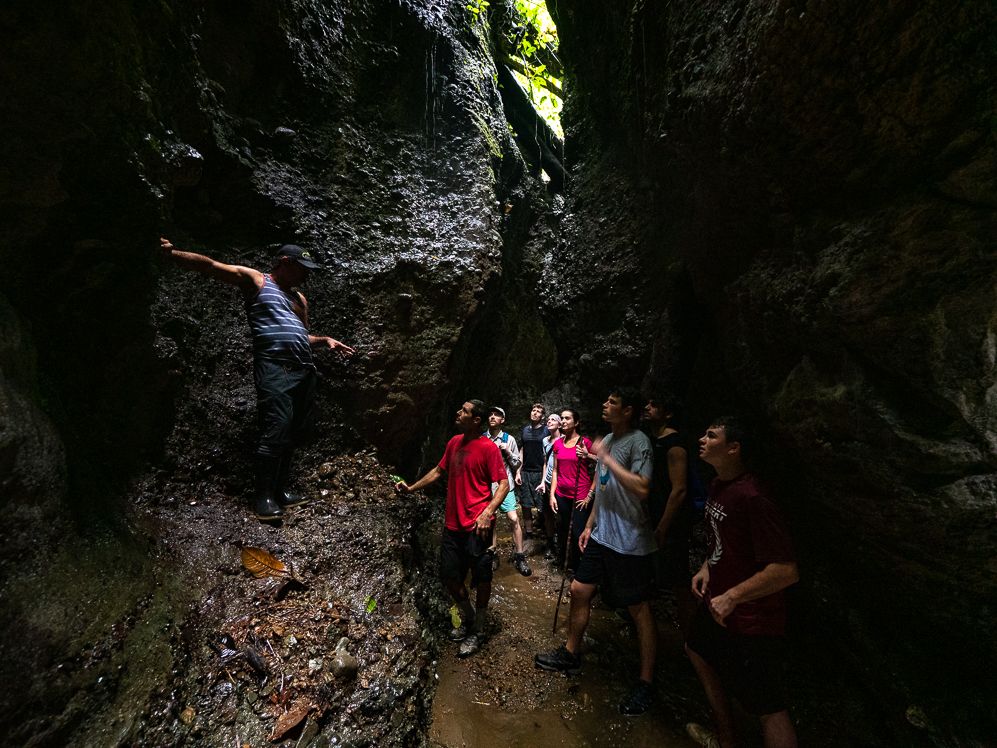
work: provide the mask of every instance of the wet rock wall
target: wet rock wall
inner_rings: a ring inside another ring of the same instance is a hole
[[[223,261],[265,268],[279,244],[294,241],[312,250],[331,271],[314,274],[307,287],[313,331],[332,335],[359,349],[350,363],[323,356],[316,429],[299,462],[302,487],[316,490],[316,467],[330,457],[373,446],[385,465],[411,476],[426,454],[437,457],[457,401],[473,391],[500,392],[504,384],[487,385],[489,355],[526,377],[550,378],[550,340],[532,303],[516,309],[533,287],[514,276],[535,216],[547,211],[545,190],[523,162],[508,132],[482,32],[461,2],[288,3],[78,3],[56,15],[28,2],[8,3],[0,12],[0,32],[7,50],[1,62],[0,243],[3,332],[0,449],[5,512],[3,564],[3,679],[23,686],[4,695],[3,733],[13,742],[42,744],[135,739],[143,713],[158,737],[201,745],[231,739],[211,711],[210,681],[187,682],[183,662],[211,663],[201,633],[225,618],[203,600],[240,572],[233,559],[252,533],[242,531],[255,417],[250,347],[238,293],[159,263],[154,252],[159,235]],[[405,599],[394,555],[372,555],[381,584],[364,593],[396,605],[390,617],[407,631],[431,611]],[[400,697],[414,708],[386,741],[409,742],[425,718],[422,650],[398,677],[416,677]],[[384,511],[365,524],[372,536],[416,534],[422,513]],[[288,533],[278,547],[301,563],[322,555],[308,546],[322,524]],[[201,700],[199,721],[186,724],[173,692]],[[358,487],[336,484],[319,499],[364,502]],[[335,589],[340,563],[321,561],[314,568]],[[376,629],[359,631],[360,647],[377,652]],[[360,722],[377,724],[380,712],[365,706]],[[346,604],[362,610],[365,597],[355,590]],[[226,511],[238,522],[224,531]]]
[[[549,321],[563,358],[592,403],[621,375],[686,396],[694,429],[718,411],[746,411],[768,427],[770,470],[779,477],[798,537],[805,581],[798,596],[806,669],[845,665],[870,689],[866,695],[884,710],[887,741],[927,740],[945,744],[955,735],[982,737],[994,733],[993,640],[983,635],[997,605],[997,410],[994,349],[997,174],[994,133],[994,8],[988,3],[863,4],[638,2],[621,5],[580,1],[552,3],[570,76],[566,124],[570,181],[562,237],[546,267],[567,296],[551,296]],[[923,706],[935,732],[911,734],[902,714],[910,704]]]

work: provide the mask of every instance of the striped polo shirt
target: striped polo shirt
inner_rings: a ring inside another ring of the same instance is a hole
[[[265,274],[263,286],[256,296],[246,301],[247,315],[253,338],[254,356],[314,368],[308,332],[300,318],[294,313],[293,304],[298,300],[283,291],[273,280],[269,274]]]

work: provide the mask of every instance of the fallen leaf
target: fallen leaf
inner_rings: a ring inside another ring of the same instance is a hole
[[[307,716],[311,708],[311,703],[298,703],[290,708],[289,710],[279,717],[270,738],[272,742],[276,742],[282,739],[285,734],[300,724]]]
[[[186,725],[190,725],[194,721],[196,714],[195,710],[191,707],[188,706],[181,712],[180,717],[181,722]]]
[[[275,576],[290,576],[291,572],[285,564],[263,549],[247,546],[242,548],[241,559],[243,566],[256,578]]]

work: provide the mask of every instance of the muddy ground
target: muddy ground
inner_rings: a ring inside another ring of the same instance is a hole
[[[536,670],[533,655],[562,643],[569,601],[565,598],[556,635],[551,627],[562,576],[532,543],[533,576],[523,577],[510,565],[511,541],[505,519],[499,521],[500,566],[496,571],[486,644],[476,656],[460,661],[447,637],[450,603],[437,579],[437,547],[444,501],[438,493],[399,498],[388,471],[367,451],[310,463],[301,480],[312,502],[289,512],[280,527],[253,520],[243,497],[218,485],[176,482],[164,472],[137,487],[129,514],[134,537],[147,539],[126,553],[116,550],[85,567],[69,564],[66,585],[88,598],[100,574],[122,589],[121,576],[139,577],[146,591],[113,617],[81,599],[78,614],[93,618],[95,634],[73,656],[51,664],[46,681],[54,699],[70,694],[48,718],[40,710],[21,721],[16,744],[324,748],[331,746],[487,746],[574,745],[691,746],[683,725],[708,720],[705,700],[685,655],[673,600],[666,594],[653,603],[659,636],[656,700],[650,712],[638,718],[621,717],[616,707],[637,676],[637,647],[629,625],[597,599],[587,637],[583,672],[573,678]],[[869,732],[867,719],[840,706],[849,683],[815,682],[798,650],[791,685],[801,742],[808,745],[890,744]],[[746,736],[757,736],[757,724],[742,716]],[[252,575],[253,558],[267,571],[261,578]]]
[[[199,495],[192,489],[169,496],[165,503],[138,508],[138,519],[158,540],[156,552],[167,568],[172,558],[177,576],[165,583],[180,583],[192,593],[189,613],[180,625],[166,625],[174,666],[163,684],[149,694],[138,717],[125,726],[112,719],[90,732],[95,743],[152,745],[258,746],[409,745],[422,743],[427,726],[437,632],[443,628],[426,623],[436,610],[441,622],[447,613],[437,584],[421,570],[433,538],[420,536],[421,519],[432,513],[430,497],[402,500],[393,491],[391,477],[370,454],[360,452],[325,463],[304,480],[313,501],[289,512],[280,527],[258,524],[239,498],[218,493]],[[256,579],[242,562],[244,548],[261,549],[286,566],[286,572]]]
[[[534,541],[530,558],[533,575],[523,578],[509,563],[512,545],[504,520],[500,520],[500,564],[494,578],[488,641],[476,656],[463,660],[456,657],[456,646],[444,641],[439,664],[439,685],[433,707],[430,743],[447,748],[496,745],[657,746],[680,748],[696,745],[685,735],[684,722],[707,718],[695,676],[682,650],[682,641],[672,600],[667,596],[653,602],[659,637],[659,653],[656,677],[659,687],[655,704],[648,713],[639,717],[620,716],[617,706],[637,678],[638,662],[636,641],[628,624],[597,598],[586,639],[582,673],[571,677],[535,669],[532,659],[537,652],[552,649],[564,641],[569,601],[567,591],[561,606],[556,636],[551,630],[561,581],[561,571],[543,559],[539,541]]]

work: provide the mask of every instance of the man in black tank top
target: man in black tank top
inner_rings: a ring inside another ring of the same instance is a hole
[[[651,397],[643,408],[642,421],[648,427],[654,451],[654,458],[648,509],[658,548],[655,559],[655,572],[660,589],[671,588],[677,607],[677,618],[681,628],[686,630],[696,606],[690,588],[689,547],[693,521],[689,478],[690,462],[684,441],[677,427],[680,411],[679,401],[671,397]]]
[[[253,337],[254,375],[257,393],[260,434],[256,454],[255,516],[261,521],[278,521],[285,508],[303,503],[305,497],[287,490],[294,442],[306,424],[312,409],[315,385],[315,369],[312,357],[312,348],[329,348],[347,356],[354,354],[352,348],[330,337],[311,335],[308,331],[308,307],[306,299],[296,288],[304,282],[310,270],[319,267],[301,247],[286,244],[279,250],[269,275],[248,267],[224,264],[204,255],[178,250],[166,238],[160,238],[162,254],[182,267],[237,287],[242,291]]]

